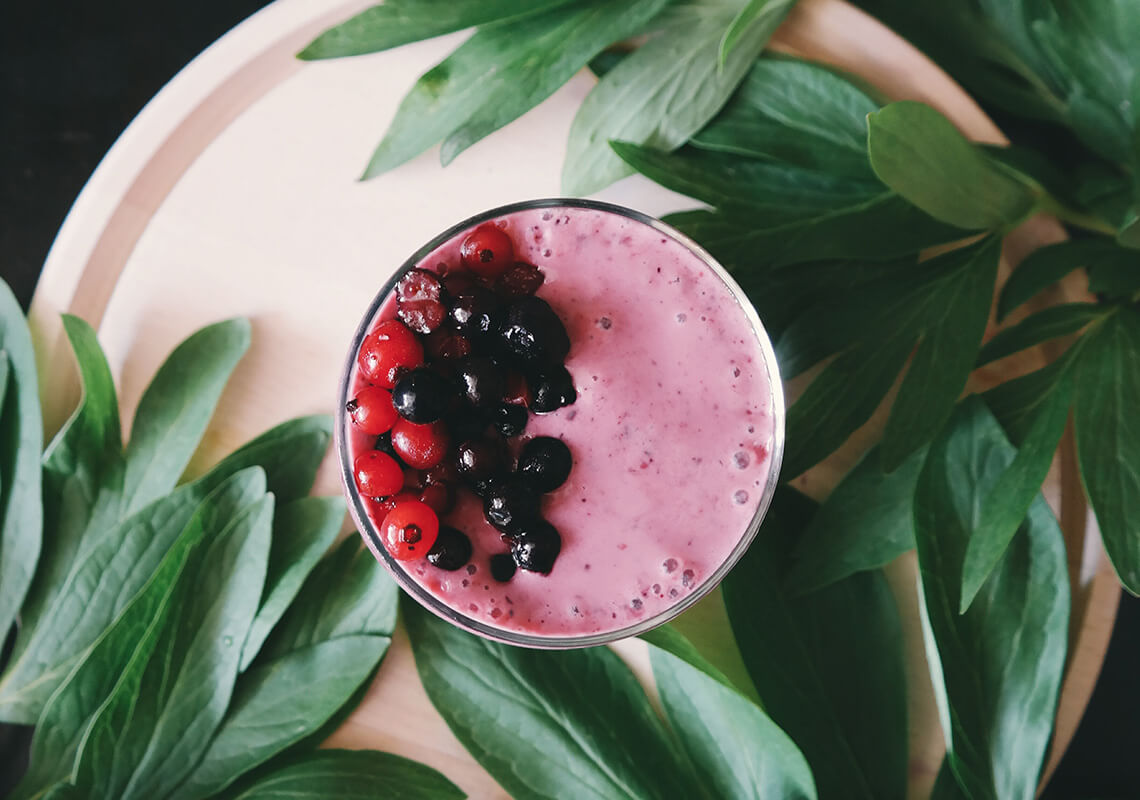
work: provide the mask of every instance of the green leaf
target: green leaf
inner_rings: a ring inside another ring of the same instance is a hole
[[[312,570],[289,609],[271,633],[255,663],[259,663],[310,645],[342,636],[365,634],[391,635],[396,623],[398,591],[394,582],[368,549],[362,546],[360,538],[354,536],[343,541]]]
[[[1035,346],[1046,341],[1073,334],[1106,315],[1110,309],[1091,303],[1069,303],[1048,307],[1030,316],[1013,326],[997,333],[978,353],[976,365],[981,366]]]
[[[735,798],[777,798],[814,800],[816,793],[810,768],[795,744],[758,706],[735,690],[669,650],[652,646],[650,656],[654,677],[669,723],[698,771],[702,784],[716,797]]]
[[[993,418],[978,397],[968,398],[931,448],[919,480],[914,508],[928,660],[952,769],[970,798],[1032,799],[1050,735],[1064,665],[1069,611],[1068,571],[1063,536],[1047,505],[1039,497],[1031,504],[1026,524],[1017,535],[965,614],[960,615],[962,566],[971,532],[978,528],[982,503],[1016,455]]]
[[[1117,234],[1116,240],[1121,246],[1133,249],[1140,249],[1140,215],[1136,208],[1130,208],[1127,213],[1120,229]]]
[[[971,532],[964,557],[960,612],[965,612],[999,561],[1022,523],[1031,504],[1038,495],[1053,461],[1053,456],[1066,426],[1072,395],[1072,381],[1064,379],[1048,393],[1014,459],[982,499],[977,527]]]
[[[929,800],[970,800],[959,785],[950,766],[949,758],[943,758],[942,764],[937,775]]]
[[[919,472],[925,460],[926,448],[919,448],[891,473],[882,471],[881,458],[877,449],[871,449],[840,482],[804,527],[790,563],[786,585],[794,594],[801,594],[825,587],[856,573],[880,568],[915,547],[913,520],[913,498]]]
[[[403,611],[420,678],[429,698],[461,743],[507,792],[517,799],[563,797],[568,785],[579,798],[667,798],[700,796],[691,776],[682,770],[664,728],[632,672],[605,646],[556,652],[526,649],[495,643],[461,631],[412,602],[404,602]]]
[[[444,165],[471,144],[513,120],[549,96],[610,43],[635,34],[664,6],[666,0],[602,0],[590,3],[580,3],[479,30],[448,57],[423,75],[402,101],[389,128],[372,157],[363,178],[372,178],[405,162],[446,138],[440,157]]]
[[[718,668],[704,657],[698,649],[682,634],[670,625],[664,624],[639,635],[639,637],[654,647],[669,653],[731,689],[737,691],[731,680]]]
[[[1038,370],[1001,384],[983,393],[982,397],[1012,442],[1019,446],[1024,442],[1041,409],[1072,367],[1085,342],[1083,336],[1058,359]]]
[[[345,517],[345,507],[342,497],[317,498],[308,496],[277,508],[274,519],[274,527],[265,586],[265,595],[243,646],[240,670],[245,671],[260,649],[272,629],[298,594],[305,579],[336,538]]]
[[[792,547],[816,510],[815,503],[790,489],[779,489],[758,538],[723,584],[726,607],[739,648],[768,715],[798,743],[812,768],[821,798],[905,798],[907,786],[907,716],[901,628],[894,598],[880,572],[861,572],[813,593],[795,598],[784,588]]]
[[[123,514],[132,513],[168,491],[174,486],[196,448],[233,369],[249,347],[250,327],[248,320],[238,318],[211,325],[201,329],[177,346],[159,369],[142,396],[132,424],[130,440],[126,452],[126,471],[123,490]]]
[[[749,0],[733,20],[721,39],[718,56],[718,66],[723,68],[731,54],[744,37],[758,28],[764,31],[764,37],[769,38],[779,25],[794,3],[794,0]]]
[[[42,622],[30,628],[23,648],[18,651],[0,683],[0,719],[33,725],[46,702],[78,658],[144,583],[193,514],[199,503],[227,478],[241,470],[254,465],[263,467],[267,475],[267,486],[281,502],[307,492],[327,446],[331,420],[324,416],[299,418],[277,426],[231,454],[200,479],[177,489],[109,529],[82,559],[77,559],[43,608]]]
[[[1140,430],[1135,409],[1140,408],[1140,311],[1130,307],[1122,307],[1084,337],[1084,347],[1076,363],[1074,417],[1078,458],[1085,489],[1096,515],[1105,549],[1124,587],[1134,594],[1140,593],[1140,538],[1137,527],[1140,511]]]
[[[785,0],[771,0],[771,12],[760,24],[749,25],[723,64],[719,62],[720,42],[740,7],[722,0],[691,0],[669,9],[666,27],[604,75],[582,103],[571,126],[562,176],[562,190],[569,195],[586,195],[597,191],[632,172],[610,149],[609,142],[619,140],[668,151],[681,146],[719,111],[748,71],[791,4]]]
[[[360,635],[343,637],[311,645],[254,668],[239,678],[229,710],[201,760],[171,796],[171,800],[194,800],[211,796],[225,789],[239,777],[316,730],[347,702],[372,673],[389,646],[391,640],[385,636]]]
[[[1107,256],[1120,252],[1118,248],[1102,239],[1083,239],[1062,242],[1037,249],[1019,263],[1002,289],[998,304],[998,320],[1003,319],[1014,309],[1025,303],[1041,291],[1059,281],[1075,269],[1089,265]]]
[[[1011,170],[995,161],[966,139],[943,114],[924,104],[913,101],[899,101],[868,116],[868,147],[871,163],[877,176],[896,192],[937,219],[968,230],[992,230],[1002,228],[1022,220],[1037,202],[1030,187]]]
[[[1135,253],[1132,258],[1125,258],[1123,253],[1119,253],[1120,257],[1104,259],[1089,268],[1089,292],[1098,295],[1127,300],[1135,300],[1140,288],[1140,260]]]
[[[573,0],[532,0],[524,5],[512,0],[386,0],[381,4],[373,6],[357,14],[346,21],[323,32],[298,53],[298,58],[305,60],[328,59],[377,52],[471,27],[496,22],[503,22],[569,4]]]
[[[424,765],[391,754],[373,751],[322,750],[292,759],[283,766],[261,777],[239,793],[230,796],[231,800],[323,800],[334,797],[344,800],[448,800],[465,798],[465,794],[440,773]]]
[[[0,476],[4,477],[0,491],[0,639],[5,638],[28,591],[41,553],[43,519],[42,514],[41,476],[42,426],[35,360],[30,334],[21,308],[5,282],[0,279],[0,350],[6,351],[9,370],[6,393],[0,408]]]

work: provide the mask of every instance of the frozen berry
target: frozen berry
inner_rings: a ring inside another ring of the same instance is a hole
[[[374,445],[374,449],[379,451],[393,458],[399,464],[403,466],[402,459],[393,447],[391,439],[391,431],[380,434],[377,438]]]
[[[474,286],[478,285],[478,281],[474,274],[462,268],[446,271],[442,279],[444,287],[448,295],[453,298],[462,292],[466,291]]]
[[[392,391],[392,402],[397,412],[404,418],[414,423],[421,424],[431,423],[441,418],[449,409],[456,397],[456,387],[452,381],[430,368],[424,367],[410,371],[399,379]]]
[[[398,502],[386,516],[380,528],[381,538],[390,554],[397,560],[412,560],[426,555],[435,544],[439,531],[439,523],[435,512],[424,503],[417,501]]]
[[[516,571],[517,566],[512,556],[507,553],[500,553],[491,556],[489,563],[491,575],[498,582],[504,583],[510,581]]]
[[[440,327],[447,315],[444,300],[442,283],[436,274],[427,270],[417,268],[409,270],[396,285],[397,315],[410,329],[426,335]]]
[[[393,448],[403,462],[415,469],[429,469],[439,464],[447,453],[448,435],[446,426],[440,421],[427,424],[416,424],[404,419],[398,419],[391,432],[391,439]]]
[[[573,404],[578,397],[571,376],[564,366],[556,365],[535,373],[528,378],[531,395],[530,409],[536,413],[550,413],[562,407]]]
[[[507,403],[514,404],[529,405],[530,399],[530,392],[525,378],[521,372],[508,371],[506,378],[506,387],[503,400]]]
[[[434,566],[440,569],[451,571],[458,570],[470,561],[473,550],[470,539],[462,532],[450,526],[441,526],[435,543],[427,555],[427,560]]]
[[[512,477],[494,482],[487,490],[484,497],[484,515],[491,524],[502,532],[510,534],[517,530],[524,524],[532,521],[539,516],[539,495],[524,481]]]
[[[517,566],[525,570],[546,574],[550,573],[561,548],[561,538],[554,526],[544,520],[534,520],[521,528],[511,543],[511,554]]]
[[[346,405],[346,409],[356,427],[365,433],[377,435],[388,431],[399,416],[393,405],[390,391],[376,386],[366,386],[351,400]]]
[[[481,409],[477,409],[464,404],[447,416],[446,420],[448,427],[454,438],[458,440],[479,438],[484,435],[490,425],[486,412]]]
[[[569,336],[561,320],[548,303],[540,298],[529,296],[515,301],[508,309],[500,336],[507,352],[522,362],[531,363],[562,363],[570,350]]]
[[[453,298],[449,313],[452,321],[462,334],[469,336],[487,335],[496,331],[502,316],[503,302],[499,296],[485,287],[475,286],[456,294]]]
[[[423,348],[415,334],[399,320],[388,320],[378,324],[374,330],[365,337],[358,355],[358,363],[360,372],[365,379],[385,388],[392,389],[402,372],[422,365],[424,358]]]
[[[503,440],[477,439],[462,442],[457,449],[456,458],[457,469],[461,478],[471,486],[481,490],[484,484],[490,480],[503,477],[510,471],[509,454]]]
[[[539,492],[550,492],[562,485],[569,476],[573,462],[569,447],[561,440],[553,437],[541,436],[530,440],[523,446],[518,463],[518,470]]]
[[[449,328],[440,328],[427,336],[425,340],[425,348],[429,357],[435,359],[448,360],[461,358],[468,355],[472,352],[472,344],[470,340],[458,332]]]
[[[490,358],[482,357],[472,357],[464,360],[459,367],[458,377],[467,399],[476,408],[486,408],[496,405],[500,402],[505,390],[505,376],[502,369]]]
[[[460,253],[464,266],[468,269],[484,278],[493,279],[514,262],[514,248],[510,238],[503,230],[492,223],[484,223],[468,234],[461,244]]]
[[[508,403],[503,403],[496,409],[494,419],[495,428],[503,437],[511,437],[520,435],[525,429],[529,414],[524,406]]]
[[[361,494],[371,497],[384,497],[395,494],[403,487],[404,481],[403,471],[399,463],[391,457],[376,450],[370,450],[358,455],[354,462],[354,476]]]
[[[455,499],[453,487],[450,483],[437,482],[424,486],[418,495],[418,499],[428,505],[441,516],[449,512],[454,506]]]
[[[507,268],[495,281],[495,287],[498,292],[506,297],[517,298],[534,294],[543,284],[545,277],[542,271],[536,266],[523,262],[516,262]]]

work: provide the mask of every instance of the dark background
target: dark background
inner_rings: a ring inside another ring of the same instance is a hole
[[[184,65],[228,29],[267,3],[260,0],[203,0],[187,4],[121,0],[97,3],[0,0],[0,273],[26,308],[48,249],[71,204],[105,152],[144,104]],[[1140,798],[1140,601],[1125,595],[1102,675],[1078,733],[1046,794],[1046,798]],[[0,796],[22,768],[29,730],[0,726]]]

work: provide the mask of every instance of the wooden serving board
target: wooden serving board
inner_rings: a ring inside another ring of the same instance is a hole
[[[542,105],[441,169],[434,151],[372,182],[355,181],[407,88],[463,38],[460,34],[355,59],[302,65],[292,56],[318,32],[369,4],[366,0],[279,0],[225,36],[181,72],[140,114],[106,157],[76,202],[48,258],[31,310],[49,433],[61,425],[78,397],[72,361],[58,314],[75,312],[96,326],[118,383],[126,427],[147,381],[175,344],[202,324],[238,314],[253,320],[253,344],[226,391],[190,471],[199,471],[251,436],[292,415],[333,411],[339,369],[358,320],[377,288],[406,257],[440,230],[478,211],[515,200],[556,195],[570,121],[594,80],[584,71]],[[893,97],[921,99],[939,108],[974,139],[1000,143],[1002,135],[966,94],[911,46],[842,0],[803,0],[777,35],[775,46],[855,73]],[[1065,442],[1049,482],[1050,500],[1060,515],[1069,545],[1073,601],[1071,649],[1049,770],[1055,765],[1076,728],[1103,660],[1119,594],[1081,494],[1070,438]],[[365,701],[330,741],[337,746],[385,749],[431,763],[477,799],[506,796],[451,735],[420,687],[406,638],[400,633]],[[918,620],[914,556],[902,558],[888,570],[906,626],[911,728],[911,796],[925,797],[940,764],[944,747],[926,669]],[[635,176],[598,195],[657,216],[695,204]],[[718,594],[683,616],[680,624],[713,658],[732,651]],[[878,434],[881,413],[842,450],[799,482],[800,489],[821,497]],[[1010,236],[1005,255],[1013,263],[1035,246],[1064,236],[1055,222],[1040,217]],[[981,377],[987,385],[1039,365],[1040,354],[998,366]],[[647,662],[643,644],[625,641],[616,647],[645,678]],[[331,457],[318,476],[317,493],[341,491]],[[1057,291],[1076,298],[1084,287],[1068,284]],[[729,671],[741,667],[722,657]]]

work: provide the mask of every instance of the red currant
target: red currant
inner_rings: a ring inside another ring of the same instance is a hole
[[[395,494],[403,487],[404,481],[403,471],[395,459],[377,450],[370,450],[359,455],[354,462],[354,477],[361,493],[369,497],[383,497]]]
[[[424,487],[419,495],[418,499],[433,509],[437,514],[441,516],[449,512],[454,506],[455,498],[451,484],[445,483],[433,483]]]
[[[443,287],[440,278],[434,273],[423,269],[415,268],[408,271],[397,284],[396,293],[398,304],[397,315],[409,328],[423,334],[427,334],[437,329],[447,317],[447,311],[442,301]]]
[[[514,249],[510,237],[503,230],[492,223],[484,223],[470,233],[462,242],[460,252],[463,263],[469,270],[487,279],[494,279],[514,263]]]
[[[397,419],[399,415],[392,403],[391,394],[388,390],[371,385],[364,388],[346,405],[346,409],[355,425],[363,432],[372,435],[378,435],[389,430]]]
[[[398,320],[390,320],[379,323],[365,338],[358,355],[358,363],[360,371],[364,378],[377,384],[383,388],[390,389],[395,385],[401,372],[421,365],[424,360],[423,348],[415,334]]]
[[[406,488],[393,496],[378,500],[374,498],[370,498],[368,504],[372,511],[372,516],[376,519],[383,520],[388,513],[394,508],[397,503],[411,501],[419,502],[420,498],[420,492],[409,490]]]
[[[442,461],[447,451],[448,437],[446,425],[441,421],[424,424],[415,424],[401,417],[393,426],[391,434],[392,446],[403,461],[409,466],[416,469],[428,469],[437,465]]]
[[[425,556],[435,543],[439,532],[439,522],[436,513],[427,505],[418,501],[397,502],[386,516],[380,528],[380,535],[389,552],[395,559],[405,561]]]
[[[501,294],[507,297],[516,298],[534,294],[543,284],[545,277],[544,273],[536,266],[523,262],[516,262],[508,267],[495,281],[495,288]]]

